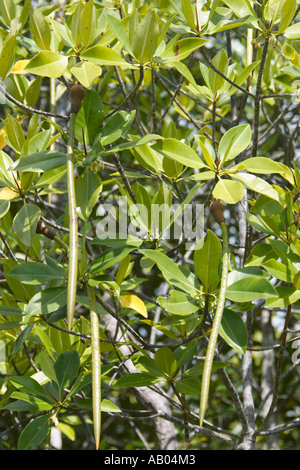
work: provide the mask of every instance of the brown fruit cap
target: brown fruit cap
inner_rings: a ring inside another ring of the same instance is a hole
[[[83,86],[79,84],[74,84],[71,88],[70,92],[71,108],[71,113],[73,113],[77,114],[80,108],[83,99],[85,95],[85,90]]]
[[[55,236],[55,234],[52,230],[48,228],[47,224],[41,219],[38,222],[36,230],[36,233],[41,234],[48,238],[49,239],[53,240]]]
[[[214,199],[210,205],[209,208],[211,213],[217,222],[220,224],[225,221],[223,213],[223,207],[220,201],[216,199]]]

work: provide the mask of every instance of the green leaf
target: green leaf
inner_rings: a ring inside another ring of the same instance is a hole
[[[115,385],[116,388],[140,387],[144,387],[155,384],[159,380],[160,379],[150,374],[141,372],[142,373],[132,373],[123,375],[117,382]]]
[[[35,396],[44,400],[49,403],[53,403],[53,400],[50,395],[36,380],[31,377],[21,376],[14,376],[10,378],[10,382],[18,389],[22,392],[31,395]]]
[[[104,117],[104,112],[103,105],[98,93],[95,89],[87,90],[86,91],[81,107],[76,117],[75,134],[76,139],[83,144],[83,134],[84,136],[84,141],[86,145],[90,145],[93,141],[96,136],[99,132],[99,129]]]
[[[67,157],[64,153],[50,150],[51,151],[45,151],[39,152],[24,156],[19,159],[10,167],[10,171],[14,170],[28,172],[40,172],[49,171],[65,165],[67,161]]]
[[[10,271],[10,275],[21,282],[25,284],[41,284],[48,281],[57,279],[61,279],[66,277],[65,270],[58,266],[54,268],[47,265],[43,263],[37,262],[28,262],[19,264]]]
[[[22,150],[23,146],[25,142],[25,138],[24,133],[20,124],[13,116],[9,115],[7,117],[7,125],[6,123],[7,134],[9,141],[10,146],[19,154]]]
[[[120,111],[116,113],[107,120],[105,125],[101,131],[101,136],[100,140],[102,145],[105,146],[110,144],[122,137],[125,137],[135,117],[136,111],[134,110],[129,113],[123,112],[125,111]]]
[[[194,14],[195,10],[192,8],[191,1],[189,0],[181,0],[181,8],[188,25],[189,25],[191,29],[194,29],[195,27],[195,21]]]
[[[76,377],[78,373],[80,365],[80,358],[78,352],[74,350],[70,350],[72,351],[67,351],[61,354],[56,361],[54,365],[54,369],[56,374],[57,383],[59,387],[60,391],[60,398],[62,396],[64,389],[72,383]]]
[[[274,259],[270,259],[266,261],[265,260],[262,266],[271,274],[279,280],[289,283],[293,283],[294,276],[299,272],[297,268],[289,261],[286,260],[284,264]]]
[[[262,194],[270,198],[280,202],[280,198],[279,193],[272,187],[273,186],[258,176],[247,173],[239,173],[232,175],[232,179],[233,178],[237,180],[244,184],[245,187],[249,189]]]
[[[136,68],[121,58],[121,56],[112,49],[105,46],[97,45],[88,49],[83,53],[81,54],[81,58],[93,63],[100,65],[117,66],[129,68]]]
[[[93,275],[101,272],[115,265],[124,259],[129,253],[136,248],[133,246],[118,247],[111,249],[110,248],[106,250],[91,263],[89,267],[89,272]]]
[[[287,28],[283,33],[284,36],[289,39],[296,40],[300,39],[300,22],[297,22]]]
[[[228,283],[226,293],[226,298],[234,302],[240,302],[242,303],[277,296],[275,288],[273,286],[265,276],[263,271],[256,271],[256,275],[253,275],[251,271],[240,271],[232,271],[228,276]]]
[[[219,333],[225,341],[239,353],[245,354],[248,342],[247,328],[243,321],[237,313],[229,309],[224,309],[220,327]]]
[[[243,186],[240,182],[227,179],[222,179],[220,178],[213,190],[213,196],[217,199],[222,200],[230,204],[235,204],[241,200],[244,194],[244,190]]]
[[[16,15],[16,6],[14,1],[12,0],[0,0],[0,13],[2,18],[6,24],[8,26],[9,26]]]
[[[177,368],[178,370],[188,363],[193,359],[196,354],[197,350],[197,341],[194,340],[189,343],[181,345],[174,350],[174,354],[176,358],[177,362]]]
[[[149,258],[156,263],[158,267],[161,271],[167,282],[176,287],[188,293],[193,294],[196,292],[198,285],[197,280],[194,275],[177,264],[166,255],[164,253],[154,250],[145,249],[141,249],[140,252],[145,256]]]
[[[293,20],[296,11],[297,5],[297,1],[295,0],[285,0],[282,4],[280,15],[280,21],[278,29],[277,34],[279,34],[283,33]]]
[[[46,315],[55,311],[67,305],[67,287],[56,287],[52,288],[45,289],[33,296],[29,302],[27,312],[28,316],[37,315]]]
[[[184,372],[183,375],[187,377],[192,377],[199,376],[203,374],[204,366],[204,361],[203,363],[197,364],[198,365],[192,367]],[[220,361],[213,361],[212,368],[212,372],[221,368],[228,367],[228,364],[224,362]]]
[[[10,170],[9,169],[14,162],[13,161],[4,151],[0,151],[0,178],[1,180],[6,186],[15,187],[15,179],[17,179],[17,174],[12,174]]]
[[[13,227],[16,234],[18,238],[23,244],[27,246],[31,246],[35,235],[37,224],[39,220],[41,215],[41,211],[37,205],[25,203],[16,215],[13,220]]]
[[[16,35],[10,36],[8,35],[0,54],[0,62],[1,66],[0,71],[0,78],[3,79],[7,76],[11,69],[13,65],[15,56],[15,51]]]
[[[37,75],[44,77],[54,78],[58,78],[64,74],[67,69],[68,63],[68,58],[58,53],[50,51],[41,51],[35,56],[31,59],[24,69],[24,71]]]
[[[271,222],[272,220],[271,218],[263,217],[265,218],[254,216],[256,215],[245,212],[245,217],[248,223],[256,229],[264,233],[271,235],[279,235],[280,231],[280,230],[276,224]]]
[[[247,170],[248,172],[260,174],[265,174],[267,175],[273,173],[283,174],[285,173],[284,169],[281,164],[269,158],[263,157],[254,157],[242,161],[231,168],[230,167],[230,172],[242,170]]]
[[[156,364],[164,373],[168,378],[172,377],[175,373],[177,369],[177,361],[175,356],[173,352],[170,348],[164,347],[163,348],[159,348],[156,352],[154,356],[154,360]]]
[[[98,199],[100,192],[102,188],[102,183],[99,177],[95,172],[87,171],[80,176],[80,177],[76,179],[75,184],[77,211],[78,216],[83,220],[87,221]]]
[[[46,414],[38,417],[34,419],[28,423],[21,433],[18,443],[18,450],[22,450],[33,449],[37,447],[47,436],[50,431],[51,426],[50,415]]]
[[[143,19],[138,26],[134,34],[132,45],[132,51],[134,56],[141,65],[149,62],[153,57],[158,45],[159,27],[156,15],[154,10],[151,10]]]
[[[194,378],[183,378],[185,379],[182,379],[178,382],[176,382],[176,388],[179,393],[181,393],[185,395],[200,395],[201,391],[201,382],[198,380]]]
[[[15,354],[22,346],[26,340],[29,336],[34,326],[34,323],[27,325],[22,331],[17,338],[14,344],[13,351],[12,349],[11,355]]]
[[[265,243],[260,243],[256,245],[255,245],[246,261],[244,265],[246,267],[257,266],[261,266],[264,262],[269,260],[270,259],[275,257],[276,255],[272,247],[269,245]]]
[[[279,214],[284,211],[285,208],[284,208],[283,204],[262,194],[260,194],[251,208],[251,212],[255,214],[258,214],[262,216],[270,216],[274,215]]]
[[[184,143],[176,139],[172,138],[166,138],[153,145],[152,148],[163,155],[176,161],[190,168],[196,168],[201,169],[207,167],[201,160],[198,155],[191,147]]]
[[[220,141],[218,149],[220,160],[220,165],[223,166],[226,162],[226,164],[233,160],[234,158],[247,148],[251,140],[252,135],[251,128],[249,124],[241,124],[243,125],[236,126],[227,131],[222,137]]]
[[[88,89],[92,86],[95,79],[99,77],[102,73],[102,69],[97,65],[89,62],[83,61],[81,61],[70,69],[70,71],[75,77],[84,87]]]
[[[224,49],[221,49],[214,57],[211,62],[223,75],[227,76],[228,66],[229,61],[226,53]],[[210,68],[208,75],[208,85],[214,95],[222,88],[225,81],[223,77]]]
[[[44,16],[41,11],[36,9],[32,9],[30,17],[30,28],[36,43],[40,48],[46,50],[50,51],[51,39],[51,33],[49,25],[45,21]]]
[[[132,48],[129,39],[129,37],[126,31],[122,21],[120,20],[115,16],[111,15],[108,10],[106,17],[109,25],[109,26],[119,41],[131,55],[133,55]],[[130,18],[133,16],[132,14]]]
[[[276,287],[277,297],[275,298],[269,298],[267,299],[265,304],[266,308],[273,308],[288,307],[286,306],[291,305],[294,303],[298,302],[300,298],[300,290],[295,290],[294,288],[286,286],[278,286],[280,287]]]
[[[170,296],[166,300],[162,297],[158,297],[157,301],[158,301],[161,307],[168,312],[172,314],[182,316],[189,315],[199,310],[199,303],[197,300],[183,292],[173,289]]]
[[[205,293],[213,292],[216,288],[220,278],[220,274],[219,270],[222,250],[222,246],[217,236],[210,230],[208,230],[206,236],[199,241],[195,249],[194,254],[194,261],[195,271],[198,277],[204,286]]]
[[[206,39],[198,38],[190,37],[192,38],[185,38],[177,41],[175,45],[171,47],[166,49],[160,56],[157,60],[158,62],[169,63],[171,64],[175,61],[181,61],[187,57],[195,50],[203,46],[207,41]]]
[[[233,11],[236,16],[240,18],[243,17],[250,15],[255,15],[253,8],[249,0],[223,0],[223,4],[224,3],[229,7],[231,11]]]

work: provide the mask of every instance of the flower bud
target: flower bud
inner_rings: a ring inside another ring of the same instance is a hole
[[[71,89],[70,91],[71,109],[71,113],[73,113],[77,114],[80,108],[83,99],[85,95],[85,90],[83,86],[79,84],[74,84]]]
[[[217,223],[222,224],[220,223],[225,222],[224,216],[223,213],[223,207],[220,201],[216,199],[214,199],[210,205],[209,208],[211,213],[215,219]]]

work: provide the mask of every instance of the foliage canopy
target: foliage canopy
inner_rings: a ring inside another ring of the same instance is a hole
[[[300,8],[297,0],[125,0],[39,2],[0,0],[0,75],[1,81],[0,174],[0,356],[0,432],[2,449],[55,449],[54,430],[59,430],[62,449],[172,449],[299,449],[299,339],[300,261],[299,203],[300,185],[299,160],[299,97],[300,57],[297,51],[300,38]]]

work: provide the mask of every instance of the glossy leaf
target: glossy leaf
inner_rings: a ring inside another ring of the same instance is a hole
[[[20,435],[18,443],[18,450],[22,450],[35,449],[47,436],[50,431],[51,427],[50,415],[46,414],[38,417],[29,422],[25,427]]]
[[[33,74],[45,77],[54,78],[58,78],[62,76],[65,72],[67,68],[68,64],[68,58],[58,53],[50,51],[41,51],[35,56],[31,59],[27,65],[24,70]]]
[[[67,291],[66,287],[56,287],[52,288],[45,289],[33,296],[30,301],[28,305],[27,312],[28,316],[37,315],[46,315],[55,311],[67,305]]]
[[[60,392],[60,397],[62,397],[63,390],[72,383],[76,376],[78,372],[80,365],[80,359],[78,353],[74,350],[70,350],[72,351],[67,351],[60,355],[56,361],[54,365],[54,369],[56,374],[56,377]]]
[[[213,196],[217,199],[222,200],[230,204],[235,204],[241,200],[244,195],[244,190],[243,186],[240,182],[221,178],[223,179],[219,179],[216,185],[213,190]]]
[[[83,220],[87,221],[98,199],[100,192],[102,188],[102,183],[99,177],[95,172],[87,171],[80,176],[80,177],[76,179],[75,184],[76,197],[77,211],[78,216]]]
[[[134,34],[132,45],[132,50],[133,54],[141,66],[148,62],[152,59],[158,45],[159,27],[155,12],[156,11],[152,10],[145,16],[138,26]]]
[[[120,55],[113,50],[108,47],[100,45],[96,45],[88,49],[81,54],[81,58],[98,65],[102,66],[106,65],[113,66],[119,66],[129,68],[133,68],[129,63],[122,59]]]
[[[148,312],[146,307],[143,301],[137,296],[133,294],[129,294],[127,295],[121,295],[119,299],[120,303],[120,304],[123,308],[127,308],[131,309],[135,311],[141,315],[146,318],[148,317]]]
[[[194,38],[193,37],[189,38],[179,39],[173,47],[167,49],[160,55],[159,62],[168,63],[172,63],[175,61],[181,61],[187,57],[195,50],[203,46],[208,40],[200,38]]]
[[[104,117],[103,105],[98,93],[94,90],[96,89],[86,90],[86,92],[81,107],[76,117],[75,134],[76,139],[81,143],[85,142],[85,146],[91,144],[96,136],[99,132],[99,129]]]
[[[246,350],[248,342],[248,337],[247,330],[246,326],[241,318],[237,313],[233,311],[228,309],[224,309],[219,332],[223,339],[232,347],[238,352],[244,354]]]
[[[178,291],[173,289],[170,296],[166,299],[162,297],[158,297],[158,301],[161,307],[168,312],[174,315],[178,315],[182,316],[189,315],[199,310],[199,304],[197,300],[183,292]]]
[[[153,145],[152,148],[165,156],[174,160],[190,168],[196,168],[201,169],[207,167],[201,160],[193,149],[186,144],[176,139],[170,138],[166,138]]]
[[[71,72],[74,76],[84,87],[90,89],[93,84],[94,81],[101,75],[102,71],[102,69],[97,65],[86,61],[82,61],[77,64],[70,69]]]
[[[162,347],[164,348],[159,348],[156,352],[154,356],[154,359],[157,366],[164,372],[167,377],[172,377],[175,372],[176,372],[177,368],[177,361],[175,356],[172,350],[166,347]]]
[[[124,247],[119,247],[111,249],[110,248],[106,250],[91,263],[89,267],[89,273],[94,274],[99,273],[112,266],[115,265],[127,256],[127,255],[136,248],[133,246],[126,246]]]
[[[138,373],[132,372],[133,373],[123,375],[117,382],[116,385],[117,388],[139,387],[144,387],[155,384],[159,379],[150,374],[141,372],[142,373]]]
[[[0,54],[0,61],[1,65],[0,72],[0,78],[3,79],[7,76],[11,69],[14,61],[15,51],[16,39],[16,35],[12,35],[14,36],[8,36],[4,44]]]
[[[178,287],[184,291],[188,293],[195,293],[197,286],[197,282],[195,278],[192,273],[188,272],[182,268],[166,255],[164,253],[154,250],[145,249],[141,249],[140,252],[145,256],[151,259],[155,262],[168,282],[175,287]]]
[[[10,275],[16,279],[17,279],[25,284],[41,284],[50,280],[58,279],[62,279],[65,275],[65,270],[57,265],[54,270],[54,268],[45,264],[36,262],[30,262],[17,265],[10,271]]]
[[[275,289],[268,279],[262,275],[255,275],[244,273],[239,273],[238,271],[234,271],[229,274],[228,278],[228,282],[226,294],[226,298],[235,302],[242,302],[242,303],[251,301],[258,300],[265,298],[276,297],[276,293]]]
[[[33,9],[30,18],[30,28],[36,43],[40,48],[46,50],[50,50],[51,38],[51,33],[49,25],[45,21],[44,16],[41,11],[37,9]]]
[[[258,176],[246,173],[233,174],[233,178],[241,182],[249,189],[262,194],[271,198],[277,201],[280,201],[280,197],[277,191],[269,183]]]
[[[222,167],[225,163],[227,164],[231,161],[238,155],[247,148],[251,140],[252,132],[249,124],[241,124],[243,125],[236,126],[227,131],[222,137],[220,141],[218,149],[220,160],[220,164]]]
[[[194,254],[194,261],[195,271],[200,280],[204,286],[205,293],[209,293],[214,291],[220,279],[220,273],[219,269],[221,260],[222,246],[217,236],[210,230],[208,230],[206,236],[199,241],[195,249]]]
[[[27,246],[31,246],[33,241],[34,236],[36,231],[37,224],[39,220],[41,215],[41,211],[37,205],[25,203],[19,211],[14,218],[13,223],[13,227],[16,234],[19,239],[22,243]]]
[[[14,170],[25,172],[40,172],[49,171],[65,165],[67,161],[67,157],[64,153],[50,150],[48,151],[43,151],[24,156],[15,162],[10,168],[11,171]]]

